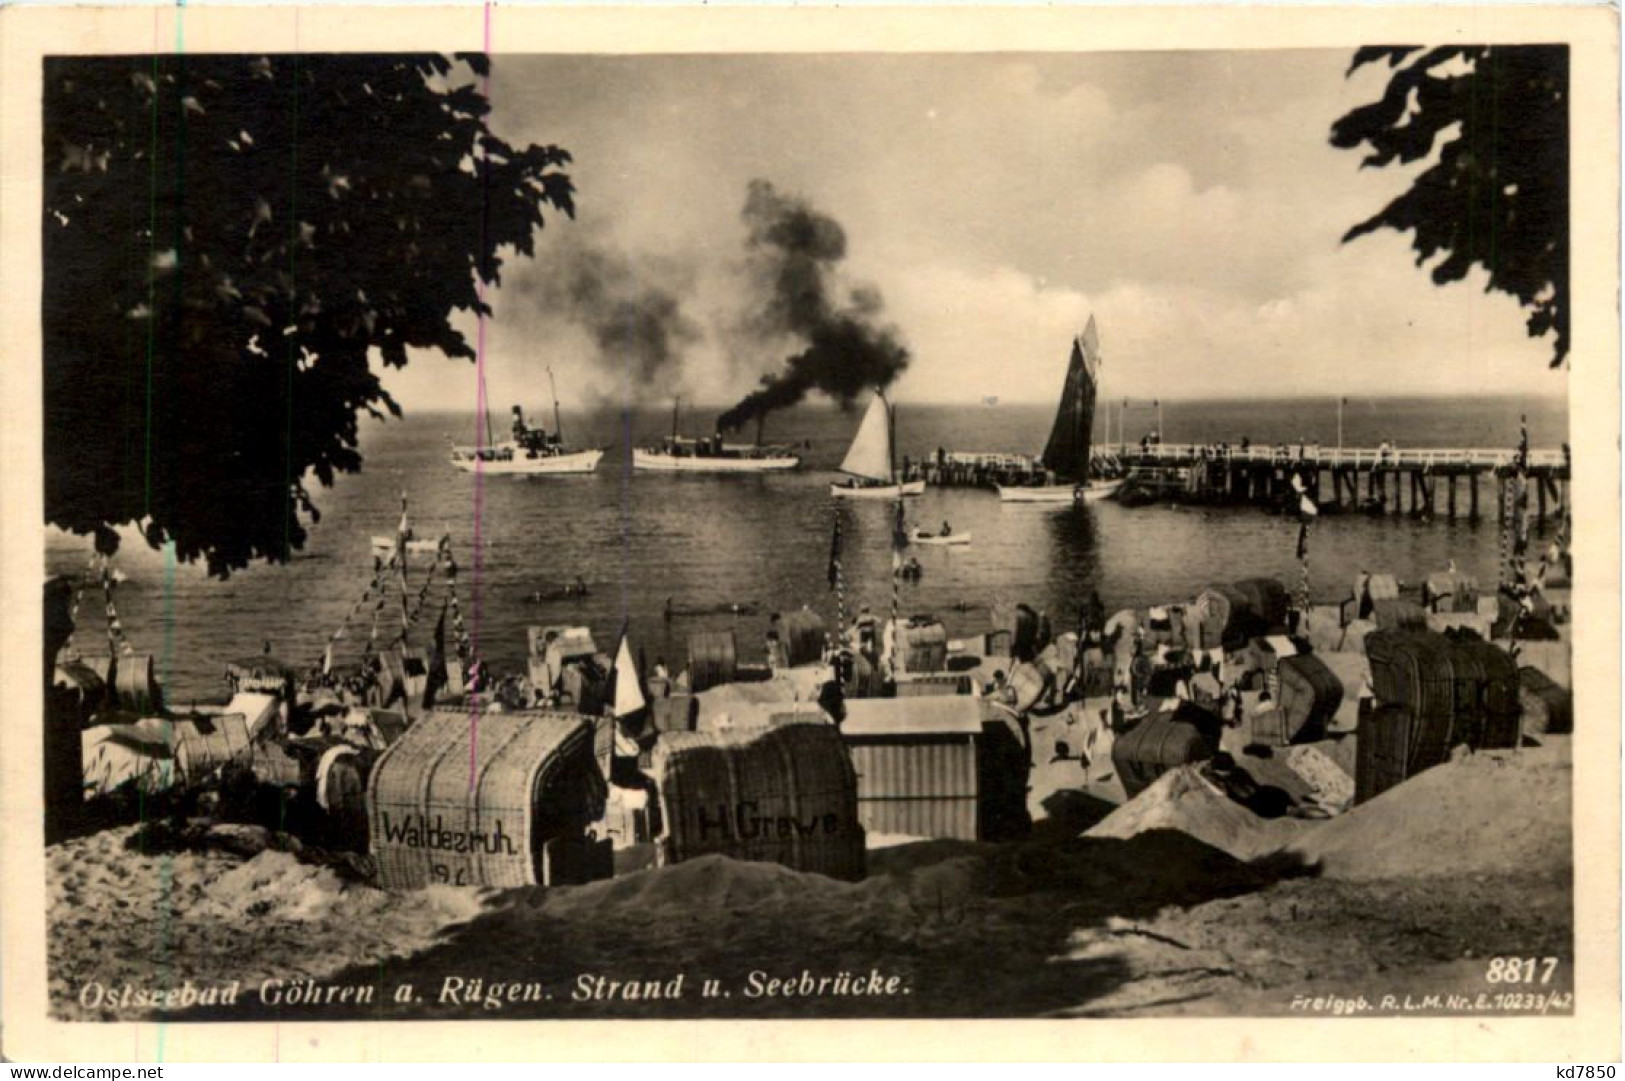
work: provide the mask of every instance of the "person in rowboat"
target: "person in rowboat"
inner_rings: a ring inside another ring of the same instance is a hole
[[[944,537],[952,536],[952,529],[950,523],[945,520],[942,525],[940,535]]]

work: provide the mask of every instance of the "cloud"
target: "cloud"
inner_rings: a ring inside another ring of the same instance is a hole
[[[1404,394],[1456,391],[1549,392],[1562,383],[1544,368],[1549,347],[1527,338],[1517,304],[1470,281],[1440,289],[1415,267],[1404,237],[1385,233],[1343,246],[1341,235],[1405,188],[1406,173],[1359,169],[1359,157],[1328,145],[1330,122],[1380,89],[1381,75],[1345,80],[1349,49],[1334,50],[1010,55],[546,56],[500,58],[493,74],[494,126],[515,141],[557,142],[573,152],[581,220],[550,222],[528,274],[549,275],[562,234],[585,228],[682,295],[682,313],[698,330],[669,379],[687,397],[729,403],[781,363],[785,354],[739,349],[726,332],[741,316],[745,234],[738,214],[749,180],[762,176],[839,219],[847,236],[846,273],[876,285],[914,358],[897,391],[915,400],[1048,399],[1054,395],[1070,338],[1094,311],[1105,346],[1107,380],[1129,397],[1305,393]],[[487,335],[492,398],[533,394],[536,358],[546,356],[572,394],[616,394],[623,380],[594,360],[594,343],[576,328],[523,311],[505,287]],[[472,372],[436,364],[434,375],[390,377],[406,405],[471,396]]]

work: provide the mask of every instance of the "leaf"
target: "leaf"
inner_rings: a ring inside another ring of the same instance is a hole
[[[1562,365],[1569,351],[1568,54],[1566,45],[1445,46],[1420,53],[1417,46],[1376,46],[1359,49],[1349,70],[1385,60],[1394,71],[1380,99],[1352,109],[1331,126],[1330,142],[1341,149],[1367,148],[1360,168],[1418,164],[1436,156],[1434,163],[1415,175],[1408,190],[1343,234],[1345,243],[1385,228],[1411,234],[1417,266],[1429,266],[1431,280],[1440,285],[1463,280],[1476,266],[1488,272],[1489,289],[1506,293],[1534,310],[1526,324],[1532,337],[1553,336],[1553,367]]]
[[[570,154],[555,146],[512,147],[488,131],[489,102],[474,87],[456,84],[463,65],[483,79],[491,71],[487,58],[305,54],[281,58],[168,54],[155,57],[51,57],[45,63],[42,147],[46,156],[42,327],[45,339],[46,513],[48,521],[115,548],[121,525],[144,522],[185,561],[200,560],[221,577],[256,560],[284,561],[301,547],[319,508],[301,481],[325,485],[364,464],[356,447],[359,415],[402,415],[378,376],[408,363],[408,345],[472,359],[474,351],[449,320],[456,309],[479,307],[472,274],[499,275],[505,249],[531,254],[544,208],[571,211]],[[184,269],[151,282],[150,251],[171,249]],[[493,154],[489,185],[460,166],[483,145]]]

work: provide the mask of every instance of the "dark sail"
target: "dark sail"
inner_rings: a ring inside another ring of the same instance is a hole
[[[1099,362],[1098,340],[1092,316],[1085,333],[1074,341],[1062,395],[1053,427],[1041,458],[1043,466],[1067,481],[1082,482],[1088,478],[1092,430],[1097,391],[1096,375]]]

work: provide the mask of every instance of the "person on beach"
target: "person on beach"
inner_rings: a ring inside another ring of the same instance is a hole
[[[1129,667],[1130,677],[1131,701],[1137,705],[1145,698],[1152,670],[1152,662],[1143,650],[1143,640],[1137,630],[1133,646],[1133,652]]]
[[[1015,691],[1010,685],[1004,670],[999,669],[994,672],[992,683],[986,687],[986,696],[993,701],[1003,705],[1014,705],[1016,698]]]

